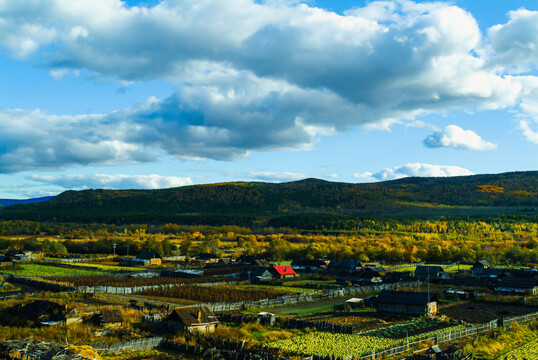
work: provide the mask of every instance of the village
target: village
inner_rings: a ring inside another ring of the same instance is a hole
[[[416,359],[460,359],[472,356],[477,338],[499,337],[499,331],[511,331],[535,322],[538,317],[537,271],[531,267],[494,267],[484,259],[471,264],[451,263],[385,264],[347,259],[340,260],[298,259],[276,264],[258,255],[241,255],[236,258],[220,257],[207,253],[187,259],[179,256],[163,257],[153,251],[141,251],[137,256],[86,260],[71,257],[39,260],[30,253],[19,250],[8,250],[0,259],[2,266],[1,319],[5,342],[0,343],[0,354],[6,358],[40,359],[45,358],[95,358],[121,354],[126,359],[141,359],[147,351],[157,351],[160,356],[179,356],[187,358],[262,359],[296,358],[339,359],[411,358]],[[61,269],[63,275],[44,276],[52,268]],[[18,324],[24,324],[33,331],[13,330]],[[536,346],[536,338],[517,347]],[[56,341],[43,342],[53,331]],[[33,268],[36,273],[30,275],[23,271]]]

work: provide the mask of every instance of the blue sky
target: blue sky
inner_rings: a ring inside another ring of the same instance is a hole
[[[538,6],[535,1],[457,0],[448,2],[398,1],[326,1],[180,0],[170,1],[70,0],[0,1],[0,198],[24,198],[57,194],[68,189],[107,188],[158,188],[226,181],[290,181],[310,177],[349,182],[379,181],[409,176],[446,176],[538,170]]]

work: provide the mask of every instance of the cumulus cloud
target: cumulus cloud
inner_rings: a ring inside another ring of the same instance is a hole
[[[492,64],[496,65],[512,67],[512,71],[515,73],[527,72],[531,67],[538,68],[538,11],[531,11],[524,9],[514,10],[508,13],[510,20],[505,24],[501,24],[491,27],[488,32],[492,45],[495,56],[490,60]]]
[[[408,177],[439,177],[460,176],[473,175],[473,173],[467,169],[456,166],[437,165],[416,163],[410,163],[392,168],[386,168],[379,172],[375,173],[367,172],[354,174],[355,178],[365,181],[381,181],[390,180]]]
[[[469,109],[499,109],[516,105],[528,90],[521,76],[508,76],[504,68],[520,57],[533,61],[532,36],[528,41],[529,46],[517,51],[509,48],[510,39],[518,39],[517,28],[532,27],[532,14],[513,12],[508,23],[491,29],[489,33],[499,61],[494,65],[484,46],[486,42],[471,14],[453,5],[441,2],[421,3],[405,0],[392,2],[376,1],[342,15],[296,2],[262,2],[251,0],[162,1],[152,7],[130,6],[119,0],[20,0],[0,3],[0,48],[7,49],[13,56],[47,66],[55,79],[82,70],[126,84],[149,80],[164,80],[174,83],[175,93],[164,99],[151,99],[145,103],[107,114],[90,114],[83,116],[52,116],[35,111],[5,110],[0,113],[0,138],[7,145],[0,148],[0,172],[63,167],[79,164],[112,164],[151,161],[164,154],[190,159],[232,160],[260,150],[313,148],[317,135],[344,132],[352,127],[387,128],[398,122],[414,122],[419,115]]]
[[[449,125],[444,130],[435,132],[424,140],[424,144],[428,147],[435,148],[447,147],[451,148],[467,150],[492,150],[496,148],[497,144],[485,141],[481,137],[471,130],[465,130],[455,125]]]
[[[95,188],[118,189],[157,189],[183,186],[193,184],[192,180],[188,177],[162,176],[153,174],[147,175],[127,175],[117,174],[113,175],[101,174],[93,175],[70,175],[60,176],[38,175],[32,175],[29,179],[39,182],[58,186],[65,189],[82,189]]]

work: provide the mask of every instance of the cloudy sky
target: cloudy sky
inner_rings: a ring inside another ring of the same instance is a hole
[[[157,188],[226,181],[289,181],[309,177],[348,182],[380,181],[409,176],[450,176],[538,169],[538,4],[533,0],[380,1],[214,0],[0,0],[0,198],[23,198],[58,194],[67,189],[104,188]]]

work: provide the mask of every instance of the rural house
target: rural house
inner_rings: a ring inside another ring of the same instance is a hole
[[[435,295],[424,292],[394,291],[392,290],[382,290],[376,300],[377,311],[382,312],[416,315],[428,315],[437,313],[437,299]]]
[[[414,274],[417,279],[423,281],[430,279],[430,280],[438,278],[442,278],[445,276],[445,272],[441,266],[428,266],[418,265],[415,270]]]
[[[326,263],[325,261],[320,259],[316,260],[304,259],[296,259],[292,261],[291,266],[295,271],[301,271],[310,272],[314,270],[319,270],[323,268],[326,268]]]
[[[357,269],[358,267],[358,262],[354,260],[331,260],[327,267],[327,272],[331,274],[339,274],[343,272],[345,272],[349,273]]]
[[[107,328],[117,328],[121,327],[124,321],[121,311],[118,309],[114,309],[110,310],[105,310],[99,314],[93,315],[92,319],[95,324]]]
[[[486,260],[480,260],[476,262],[475,262],[472,268],[474,269],[483,268],[490,268],[491,266],[491,264]]]
[[[538,287],[536,278],[532,277],[511,277],[507,276],[499,279],[495,285],[495,292],[503,294],[523,295],[527,294],[532,295],[538,295]]]
[[[289,278],[298,276],[298,274],[294,271],[290,265],[276,265],[269,268],[270,273],[272,274],[274,278],[281,279]]]
[[[243,270],[240,275],[241,279],[248,280],[255,283],[260,283],[267,282],[273,280],[273,275],[268,268],[260,267],[250,267]]]
[[[141,251],[137,256],[135,259],[131,260],[134,264],[140,264],[146,267],[153,266],[160,266],[162,263],[162,257],[157,253],[153,251]]]
[[[166,317],[165,322],[168,328],[173,331],[208,332],[213,332],[218,324],[218,320],[210,308],[204,305],[204,306],[181,307],[175,309]]]

